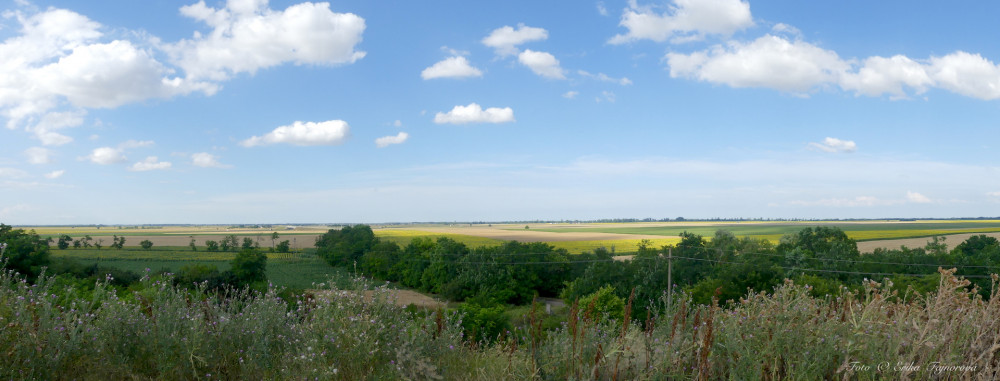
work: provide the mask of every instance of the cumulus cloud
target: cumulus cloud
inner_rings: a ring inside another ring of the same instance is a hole
[[[254,136],[241,142],[241,146],[248,147],[283,143],[301,146],[334,145],[340,144],[349,136],[349,126],[344,120],[331,120],[323,122],[304,122],[296,121],[291,125],[278,127],[271,132],[262,136]]]
[[[44,177],[48,179],[55,179],[60,177],[65,174],[65,170],[57,170],[44,174]]]
[[[670,52],[666,57],[671,77],[685,77],[713,83],[725,84],[734,87],[766,87],[788,92],[804,94],[820,84],[836,83],[842,73],[850,67],[835,52],[823,49],[801,41],[792,41],[772,35],[765,35],[750,43],[731,42],[726,46],[717,46],[710,50],[687,54]]]
[[[150,156],[141,162],[137,162],[131,166],[128,167],[128,170],[133,171],[141,171],[160,170],[167,169],[171,167],[171,162],[160,162],[156,156]]]
[[[513,122],[514,118],[513,111],[510,107],[502,108],[491,107],[484,110],[481,106],[475,103],[472,103],[466,106],[457,105],[450,111],[446,113],[437,112],[433,121],[438,124],[458,124],[481,123],[500,123]]]
[[[405,132],[400,132],[394,136],[386,136],[375,139],[375,143],[378,148],[383,148],[395,144],[400,144],[404,142],[408,139],[409,135]]]
[[[639,6],[636,0],[631,0],[628,7],[624,11],[619,25],[629,30],[611,38],[608,42],[612,44],[621,44],[644,39],[660,42],[670,40],[675,43],[701,39],[706,35],[728,35],[754,25],[750,10],[749,3],[738,0],[674,0],[662,14],[651,6]]]
[[[0,76],[0,116],[6,117],[7,128],[24,128],[35,135],[44,145],[59,145],[69,143],[73,139],[56,131],[83,124],[84,108],[110,108],[151,98],[164,98],[200,90],[210,92],[214,89],[209,85],[171,77],[172,70],[156,60],[151,50],[126,40],[101,41],[103,26],[82,15],[65,9],[50,8],[41,12],[10,11],[5,14],[8,18],[15,19],[21,26],[18,34],[0,42],[0,70],[5,74]]]
[[[569,99],[573,99],[580,93],[576,91],[567,91],[566,93],[562,94],[563,97]]]
[[[482,77],[482,72],[478,69],[472,66],[466,58],[461,56],[453,56],[440,61],[425,69],[421,73],[421,77],[425,80],[437,78],[457,78],[478,77]]]
[[[85,159],[90,161],[95,164],[106,165],[121,163],[127,160],[123,153],[123,150],[119,148],[107,147],[101,147],[93,150],[91,154],[85,157]]]
[[[846,90],[855,91],[858,95],[877,96],[887,94],[894,99],[906,98],[909,90],[919,94],[925,92],[934,82],[925,66],[905,56],[897,55],[889,58],[881,57],[868,57],[856,72],[845,73],[840,80],[841,87]]]
[[[199,167],[212,168],[230,168],[233,166],[220,163],[215,155],[205,152],[195,153],[191,155],[192,164]]]
[[[809,143],[809,147],[820,151],[832,153],[841,153],[854,152],[857,150],[857,146],[854,141],[844,140],[830,137],[826,137],[822,143]]]
[[[514,55],[518,53],[518,45],[533,41],[540,41],[548,38],[548,33],[544,28],[529,27],[522,24],[518,24],[517,28],[506,26],[493,30],[490,34],[481,41],[485,45],[494,48],[497,55],[504,56]]]
[[[270,9],[267,0],[228,1],[222,9],[211,8],[202,1],[181,8],[181,14],[209,26],[212,30],[204,35],[196,32],[192,39],[185,39],[166,47],[174,62],[183,69],[189,78],[200,79],[223,80],[240,73],[254,74],[257,70],[272,67],[288,62],[298,64],[331,65],[352,63],[364,57],[366,52],[356,50],[366,26],[363,18],[350,13],[338,13],[331,11],[329,3],[302,3],[293,5],[282,11]]]
[[[966,96],[986,100],[1000,99],[1000,67],[978,54],[974,54],[960,51],[940,57],[930,57],[928,71],[938,87]]]
[[[733,41],[705,50],[686,53],[669,52],[665,57],[671,76],[675,78],[687,78],[739,88],[749,87],[768,88],[804,96],[819,88],[831,89],[837,87],[860,96],[886,96],[895,100],[922,94],[934,87],[965,96],[985,100],[1000,99],[1000,66],[978,54],[959,51],[942,56],[933,56],[926,59],[915,59],[900,54],[889,57],[875,56],[859,59],[843,59],[837,53],[800,40],[769,34],[748,43]],[[779,23],[775,28],[787,31],[795,28]]]
[[[913,203],[930,203],[931,199],[917,192],[907,191],[906,198],[907,201]]]
[[[162,99],[199,92],[212,96],[219,88],[218,83],[240,73],[253,73],[260,69],[287,63],[302,65],[331,65],[352,63],[365,55],[356,49],[365,28],[364,19],[353,14],[331,12],[328,3],[302,3],[291,6],[282,11],[270,9],[266,0],[233,0],[218,8],[211,8],[202,1],[181,8],[181,13],[208,26],[210,30],[203,34],[197,30],[191,38],[172,42],[162,42],[159,38],[142,33],[116,33],[129,37],[114,39],[105,37],[103,25],[73,11],[51,7],[41,12],[26,3],[20,3],[22,10],[6,11],[3,16],[21,25],[13,35],[0,43],[0,115],[11,129],[23,128],[47,146],[64,145],[74,140],[59,130],[83,124],[87,109],[116,107],[150,99]]]
[[[48,149],[40,147],[30,147],[23,152],[28,158],[28,162],[32,164],[46,164],[51,163],[51,158],[52,152]]]
[[[564,70],[560,67],[560,63],[551,53],[534,51],[527,49],[518,55],[519,62],[529,68],[536,74],[544,77],[556,79],[565,79]]]

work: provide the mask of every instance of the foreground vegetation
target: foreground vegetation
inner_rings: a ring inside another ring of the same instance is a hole
[[[103,281],[87,292],[69,287],[62,288],[43,275],[33,285],[9,270],[0,275],[0,341],[6,353],[0,359],[0,379],[351,379],[725,379],[864,379],[905,378],[994,379],[1000,375],[999,332],[1000,297],[994,292],[986,299],[945,270],[937,292],[900,298],[887,284],[868,282],[860,292],[844,290],[836,296],[812,297],[808,286],[785,282],[770,293],[754,293],[724,307],[694,304],[689,296],[680,293],[669,310],[657,308],[637,322],[630,307],[641,301],[629,300],[619,320],[596,312],[593,306],[574,305],[567,321],[557,329],[543,330],[537,322],[543,312],[534,308],[527,323],[490,340],[471,341],[462,334],[462,314],[412,311],[394,305],[385,289],[378,289],[372,298],[338,289],[288,303],[272,289],[259,293],[244,289],[221,294],[175,287],[168,277],[145,276],[136,289],[122,295]],[[664,304],[663,296],[652,303]]]

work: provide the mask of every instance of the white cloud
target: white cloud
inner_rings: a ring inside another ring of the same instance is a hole
[[[84,158],[96,164],[105,165],[120,163],[126,161],[127,159],[123,154],[123,150],[119,148],[105,147],[101,147],[93,150],[92,153]]]
[[[392,125],[396,127],[402,127],[403,123],[402,124],[401,120],[395,120]]]
[[[529,27],[519,23],[516,29],[510,26],[505,26],[494,30],[486,37],[481,42],[485,45],[494,48],[497,55],[504,56],[514,55],[518,53],[517,46],[527,42],[544,40],[548,38],[548,33],[544,28]]]
[[[139,171],[160,170],[167,169],[171,167],[171,162],[160,162],[156,156],[149,156],[144,161],[138,162],[127,168],[131,171]]]
[[[840,81],[840,86],[846,90],[854,90],[858,95],[877,96],[888,93],[892,99],[897,99],[907,98],[907,88],[918,94],[925,92],[934,82],[928,72],[927,67],[905,56],[897,55],[889,58],[881,57],[871,57],[865,60],[863,65],[855,72],[844,74]]]
[[[596,79],[600,81],[606,82],[617,83],[621,85],[625,86],[633,84],[631,80],[626,77],[623,77],[619,79],[611,77],[603,73],[592,74],[592,73],[582,70],[578,70],[578,74],[584,77]]]
[[[580,93],[576,91],[568,91],[562,95],[564,98],[573,99]]]
[[[394,136],[386,136],[375,139],[375,143],[377,147],[382,148],[395,144],[400,144],[404,142],[408,139],[409,135],[405,132],[400,132]]]
[[[239,143],[245,147],[250,147],[282,143],[301,146],[334,145],[340,144],[349,136],[349,126],[344,120],[331,120],[323,122],[305,122],[297,121],[289,126],[283,126],[276,128],[271,132],[260,137],[254,136]]]
[[[603,2],[604,1],[598,1],[596,5],[597,10],[600,15],[603,16],[607,16],[610,14],[609,13]]]
[[[450,111],[446,113],[437,112],[433,121],[438,124],[444,124],[448,123],[453,124],[484,123],[499,123],[514,122],[513,110],[509,107],[503,108],[497,108],[493,107],[483,110],[481,106],[475,103],[472,103],[467,106],[456,106]]]
[[[985,100],[1000,99],[1000,66],[980,55],[959,51],[947,55],[920,60],[901,55],[888,57],[874,56],[863,59],[841,59],[837,53],[800,40],[768,34],[748,43],[733,41],[709,49],[686,54],[671,52],[665,56],[671,77],[692,79],[739,88],[748,87],[770,88],[799,95],[806,95],[815,89],[836,86],[856,94],[875,97],[885,95],[894,100],[906,99],[915,94],[922,94],[932,88],[942,89],[965,96]],[[773,30],[798,35],[796,28],[778,23]]]
[[[734,87],[759,87],[770,88],[793,93],[805,94],[817,86],[837,82],[843,72],[848,70],[849,64],[840,59],[836,53],[801,41],[792,41],[772,35],[766,35],[748,44],[732,42],[725,46],[717,46],[709,51],[695,52],[690,54],[670,53],[666,55],[671,77],[687,77],[713,83],[725,84]]]
[[[425,69],[421,73],[421,77],[425,80],[437,78],[457,78],[478,77],[482,77],[482,72],[478,69],[470,65],[469,61],[465,57],[459,56],[454,56],[438,62],[431,66]]]
[[[230,168],[233,166],[220,163],[215,155],[209,153],[203,152],[201,153],[195,153],[191,155],[192,164],[199,167],[212,168]]]
[[[269,9],[267,0],[245,0],[241,1],[229,1],[223,9],[209,8],[203,1],[181,8],[181,13],[212,28],[206,35],[196,32],[192,39],[185,39],[166,47],[174,62],[183,69],[189,78],[200,79],[223,80],[240,73],[254,73],[258,70],[286,63],[322,65],[350,64],[364,57],[365,52],[355,50],[366,27],[364,19],[352,13],[338,13],[331,11],[329,3],[302,3],[290,6],[283,11]]]
[[[1000,191],[995,191],[997,192],[990,192],[986,193],[987,196],[994,197],[1000,197]]]
[[[51,163],[52,159],[51,158],[52,152],[48,149],[40,147],[31,147],[23,151],[28,158],[28,162],[32,164],[46,164]]]
[[[799,37],[802,35],[801,31],[797,28],[793,26],[787,24],[781,23],[776,23],[772,28],[772,32],[777,33],[785,33],[791,35],[795,37]]]
[[[631,0],[628,8],[624,10],[620,23],[628,32],[614,36],[608,42],[612,44],[621,44],[643,39],[647,39],[659,42],[670,40],[675,43],[701,39],[706,35],[728,35],[754,25],[750,10],[749,3],[738,0],[674,0],[665,13],[658,13],[652,6],[639,6],[636,0]]]
[[[534,51],[527,49],[518,55],[518,59],[520,63],[530,68],[536,74],[544,77],[556,79],[565,79],[564,70],[560,67],[560,63],[551,53]]]
[[[917,192],[907,191],[906,200],[913,203],[930,203],[931,199]]]
[[[1000,99],[1000,67],[978,54],[974,54],[959,51],[942,57],[930,57],[928,71],[938,87],[966,96],[986,100]]]
[[[857,150],[857,146],[854,141],[844,140],[830,137],[826,137],[822,143],[809,143],[809,147],[825,152],[834,153],[854,152]]]
[[[60,177],[65,174],[65,170],[57,170],[44,174],[44,177],[48,179],[55,179]]]
[[[103,36],[101,25],[79,14],[65,9],[50,8],[41,12],[10,11],[5,13],[6,18],[15,19],[21,26],[18,34],[0,42],[0,73],[0,116],[6,117],[7,128],[23,127],[46,145],[59,145],[69,143],[73,139],[56,131],[63,128],[74,127],[83,123],[84,108],[110,108],[151,98],[163,98],[198,91],[212,92],[214,88],[206,84],[170,78],[171,70],[156,60],[152,52],[127,40],[99,41]]]

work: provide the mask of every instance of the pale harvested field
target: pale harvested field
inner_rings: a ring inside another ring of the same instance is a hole
[[[431,297],[411,290],[394,289],[387,290],[397,305],[402,306],[414,305],[423,308],[432,309],[445,308],[447,304]],[[319,297],[324,297],[335,291],[323,290],[306,290]],[[370,301],[374,295],[374,291],[370,290],[365,290],[363,294],[366,300]]]
[[[522,242],[546,242],[569,241],[595,241],[679,238],[674,236],[607,233],[591,232],[551,232],[533,231],[529,229],[523,229],[523,225],[519,225],[523,230],[504,230],[514,228],[518,225],[494,225],[493,227],[483,226],[425,227],[406,227],[405,230],[414,230],[425,231],[429,233],[448,234],[458,234],[476,236],[508,241],[512,240]],[[554,227],[564,227],[568,225],[540,225],[533,225],[537,228]],[[381,229],[388,232],[392,230],[392,228]]]
[[[160,246],[188,246],[191,239],[192,234],[186,235],[167,235],[145,236],[125,236],[126,240],[125,247],[139,247],[141,241],[146,240],[153,242],[154,248]],[[289,240],[292,248],[297,249],[311,248],[315,247],[315,242],[320,234],[313,234],[311,235],[280,235],[275,244],[285,240]],[[193,234],[197,246],[202,250],[205,246],[205,241],[212,240],[219,242],[229,234],[236,234],[239,243],[241,244],[244,237],[252,238],[257,243],[257,235],[241,235],[236,233],[223,234]],[[91,235],[94,243],[103,238],[103,244],[106,248],[112,243],[113,235]],[[272,243],[270,238],[270,234],[263,234],[260,238],[259,243],[260,247],[267,248],[271,247]],[[71,235],[75,240],[83,237],[78,236]]]
[[[863,253],[868,253],[877,248],[897,249],[903,246],[910,248],[923,248],[931,238],[929,237],[922,238],[914,238],[870,241],[858,242],[858,248]],[[949,250],[971,237],[975,235],[985,235],[1000,239],[1000,232],[993,232],[991,233],[969,233],[946,235],[945,245],[946,243]]]

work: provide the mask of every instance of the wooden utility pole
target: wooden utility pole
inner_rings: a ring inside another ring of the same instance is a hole
[[[672,295],[673,284],[672,281],[672,248],[668,248],[668,289],[667,312],[669,315],[671,309]]]

